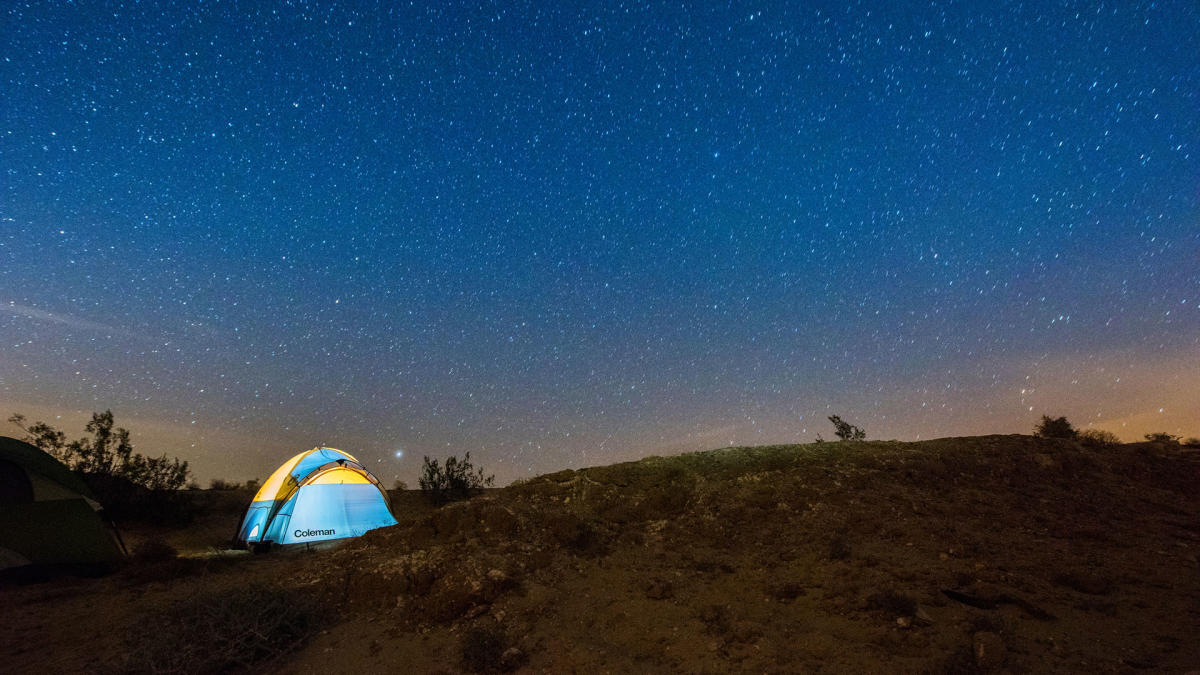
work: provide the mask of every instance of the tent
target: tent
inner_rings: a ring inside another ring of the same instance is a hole
[[[317,447],[294,456],[273,473],[257,492],[239,529],[238,542],[257,549],[277,545],[303,544],[359,536],[370,530],[395,524],[384,488],[352,455],[333,448]]]
[[[43,567],[53,566],[100,570],[121,561],[125,555],[115,532],[98,513],[101,507],[83,481],[60,462],[37,447],[16,439],[0,436],[0,570],[6,571],[30,566]]]

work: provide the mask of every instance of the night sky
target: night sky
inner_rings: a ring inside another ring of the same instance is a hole
[[[1200,10],[1194,2],[1019,3],[631,3],[441,4],[269,3],[5,3],[0,26],[0,409],[52,422],[79,436],[88,412],[111,408],[141,452],[188,458],[200,480],[262,478],[293,453],[325,443],[358,455],[384,480],[415,480],[422,456],[470,452],[503,483],[536,473],[713,447],[832,438],[828,415],[839,414],[881,439],[1028,432],[1043,412],[1136,439],[1150,430],[1200,436]]]

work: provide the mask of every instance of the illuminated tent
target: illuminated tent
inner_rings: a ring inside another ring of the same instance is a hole
[[[272,474],[256,494],[239,529],[238,542],[252,547],[299,544],[359,536],[370,530],[395,524],[383,486],[352,455],[333,448],[318,447],[292,457]]]
[[[60,462],[33,445],[8,437],[0,437],[0,570],[15,570],[19,568],[42,568],[103,569],[121,561],[125,554],[115,532],[98,513],[101,507],[83,481]]]

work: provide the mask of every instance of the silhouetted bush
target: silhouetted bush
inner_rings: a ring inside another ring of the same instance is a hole
[[[105,514],[117,523],[132,521],[175,527],[180,527],[190,524],[196,515],[197,505],[187,497],[187,493],[177,490],[152,490],[119,476],[96,474],[82,475],[83,480],[97,497],[103,506]]]
[[[141,673],[206,673],[245,669],[284,654],[318,628],[325,613],[325,605],[311,589],[301,590],[259,583],[204,590],[184,597],[165,608],[147,613],[129,632],[125,651],[127,658],[121,671]]]
[[[1194,437],[1190,437],[1180,442],[1184,447],[1191,448],[1200,448],[1200,438]]]
[[[856,441],[865,439],[865,431],[861,428],[844,421],[837,415],[827,417],[835,427],[835,434],[841,441]]]
[[[1078,433],[1065,417],[1053,418],[1043,415],[1039,423],[1035,426],[1034,435],[1041,438],[1074,439],[1078,438]]]
[[[439,505],[447,502],[464,499],[494,483],[494,475],[485,476],[483,468],[472,466],[469,451],[461,461],[454,456],[449,457],[442,466],[438,460],[431,460],[426,456],[423,460],[422,472],[419,478],[419,485],[422,492],[432,502]]]
[[[24,440],[53,456],[82,477],[99,477],[99,484],[103,486],[112,478],[120,479],[149,490],[162,491],[178,490],[187,484],[190,472],[187,462],[165,456],[149,457],[134,452],[127,428],[114,428],[114,415],[109,409],[102,413],[94,413],[85,430],[90,436],[67,443],[64,433],[41,421],[26,427],[26,418],[17,412],[7,420],[25,432]],[[98,492],[97,496],[104,504],[108,495]]]
[[[1114,447],[1121,444],[1120,438],[1113,433],[1105,430],[1097,429],[1086,429],[1078,433],[1078,440],[1086,447],[1096,449],[1100,449]]]
[[[1153,442],[1173,444],[1179,442],[1179,436],[1170,434],[1165,432],[1155,432],[1146,434],[1144,437],[1147,441]]]

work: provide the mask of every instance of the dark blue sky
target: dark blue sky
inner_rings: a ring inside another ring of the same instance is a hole
[[[263,476],[294,452],[327,442],[375,461],[381,479],[415,477],[420,455],[470,451],[504,481],[534,472],[728,444],[811,440],[837,412],[884,439],[1027,430],[1044,411],[1134,437],[1152,429],[1199,435],[1200,287],[1200,12],[1193,3],[878,3],[635,4],[608,2],[437,7],[326,3],[239,3],[20,3],[0,16],[0,405],[73,429],[86,411],[111,407],[142,449],[190,458],[202,478]]]

